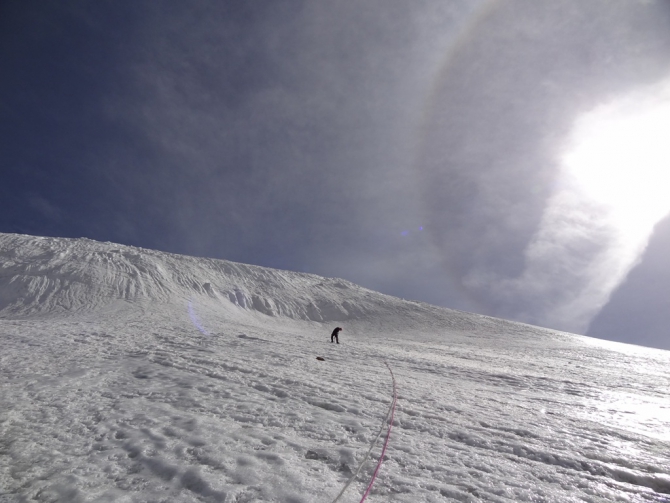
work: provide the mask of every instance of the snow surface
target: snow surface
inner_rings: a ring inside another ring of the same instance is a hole
[[[385,360],[394,372],[398,389],[397,409],[385,458],[369,502],[510,501],[557,502],[670,502],[670,352],[612,343],[394,298],[371,291],[346,281],[203,258],[180,256],[110,243],[0,234],[0,502],[331,502],[348,481],[379,434],[369,460],[340,501],[359,502],[376,466],[387,426],[383,424],[392,400],[392,382]],[[339,345],[329,343],[331,330],[342,325]]]

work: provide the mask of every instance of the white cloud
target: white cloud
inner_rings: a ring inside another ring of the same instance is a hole
[[[518,307],[514,318],[578,333],[585,333],[591,320],[608,301],[611,294],[638,261],[648,242],[654,227],[670,210],[670,185],[667,180],[670,152],[666,139],[659,131],[670,131],[670,114],[669,83],[665,82],[623,96],[586,114],[577,121],[569,140],[560,175],[560,189],[549,199],[537,232],[525,250],[525,268],[517,278],[505,278],[476,270],[466,277],[466,285],[477,290],[490,288],[497,303],[525,306],[520,312]]]

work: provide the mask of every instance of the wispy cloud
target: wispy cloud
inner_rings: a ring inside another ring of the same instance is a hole
[[[670,130],[670,85],[666,82],[636,90],[600,106],[577,120],[565,153],[559,177],[559,191],[549,199],[538,231],[525,251],[525,269],[520,277],[495,283],[498,297],[523,299],[530,310],[517,316],[532,322],[561,327],[570,331],[584,333],[592,319],[607,302],[612,292],[624,279],[644,251],[655,225],[670,212],[670,148],[664,131]]]
[[[408,169],[424,96],[429,90],[434,70],[456,26],[471,9],[467,2],[445,5],[431,0],[409,4],[397,1],[370,3],[344,2],[320,4],[268,4],[262,7],[240,6],[233,9],[227,4],[179,4],[172,10],[148,9],[143,29],[135,35],[135,49],[129,53],[126,70],[128,93],[109,96],[108,113],[132,133],[144,157],[142,169],[128,174],[130,192],[164,209],[163,218],[171,223],[174,236],[162,246],[199,254],[214,254],[240,260],[291,267],[291,262],[272,259],[271,255],[295,255],[294,263],[327,261],[342,246],[367,248],[379,229],[417,222],[415,190]]]
[[[482,312],[581,333],[638,259],[655,221],[645,223],[639,237],[622,236],[620,217],[613,210],[566,181],[565,155],[580,118],[600,105],[623,99],[633,91],[650,93],[650,85],[666,77],[669,60],[670,39],[660,23],[670,17],[668,6],[658,2],[643,5],[627,2],[582,4],[567,2],[549,5],[525,2],[498,3],[477,26],[478,34],[448,61],[435,94],[431,116],[424,128],[424,141],[417,166],[430,223],[435,230],[436,246],[442,251],[443,263]],[[609,175],[605,168],[600,175],[605,183]]]

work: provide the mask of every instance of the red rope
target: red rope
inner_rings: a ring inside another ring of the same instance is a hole
[[[393,382],[393,401],[388,431],[385,439],[380,457],[377,465],[368,486],[359,503],[363,503],[366,499],[372,487],[381,467],[389,440],[394,418],[394,414],[397,401],[397,394],[395,378],[391,369],[386,360],[385,363],[391,374]]]

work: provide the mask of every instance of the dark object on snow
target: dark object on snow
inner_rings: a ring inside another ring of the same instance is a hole
[[[316,359],[320,361],[325,361],[325,358],[321,357],[322,356],[317,356]]]
[[[333,342],[333,338],[339,345],[339,340],[338,335],[341,330],[342,332],[342,328],[340,327],[336,327],[333,331],[331,335],[331,343]]]

